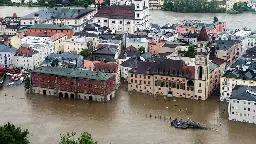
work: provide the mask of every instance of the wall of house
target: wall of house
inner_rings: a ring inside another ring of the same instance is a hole
[[[71,52],[77,54],[78,54],[85,48],[87,48],[87,46],[86,42],[80,43],[78,43],[70,41],[66,41],[63,43],[64,47],[64,52]]]
[[[39,66],[42,62],[43,61],[39,53],[35,53],[37,54],[32,54],[34,55],[30,57],[22,56],[14,56],[13,59],[13,65],[16,67],[22,68],[28,70],[33,70]]]
[[[60,37],[57,39],[53,41],[54,46],[52,47],[54,47],[54,51],[55,53],[64,52],[64,43],[67,39],[67,35],[66,35],[62,37]]]
[[[5,52],[0,52],[0,65],[3,66],[7,66],[8,67],[13,64],[13,58],[15,53]],[[6,59],[6,63],[5,61]]]
[[[121,72],[121,77],[127,80],[128,76],[128,72],[133,68],[120,66]]]
[[[194,98],[195,93],[194,90],[194,83],[192,79],[192,85],[187,84],[189,80],[185,78],[167,76],[155,75],[154,76],[150,75],[128,73],[128,91],[135,91],[143,93],[145,93],[153,95],[157,95],[172,96],[186,98]]]
[[[147,75],[139,74],[129,73],[128,76],[128,91],[136,91],[144,93],[153,94],[154,92],[154,77],[151,75]]]
[[[66,30],[56,29],[32,29],[28,28],[28,32],[37,33],[45,32],[50,33],[55,33],[55,34],[59,33],[63,33],[67,35],[68,39],[72,37],[74,34],[73,30],[69,29],[68,30],[64,29]]]
[[[219,86],[220,81],[221,71],[220,67],[218,67],[211,72],[209,78],[210,76],[210,82],[209,85],[210,83],[209,90],[209,94],[212,94],[215,89]]]
[[[31,26],[35,24],[36,24],[36,22],[35,18],[31,18],[25,19],[27,18],[21,18],[20,25],[23,26]]]
[[[255,114],[256,108],[256,103],[255,101],[239,100],[235,99],[231,99],[229,102],[228,108],[229,120],[244,122],[256,124],[256,116],[255,118],[256,112]]]
[[[127,19],[112,19],[101,17],[94,17],[93,20],[93,22],[98,24],[102,27],[105,26],[110,28],[110,30],[120,31],[124,31],[129,33],[132,34],[134,33],[135,29],[135,20]]]

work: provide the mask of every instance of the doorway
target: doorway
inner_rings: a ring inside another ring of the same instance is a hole
[[[89,96],[89,100],[93,100],[93,97],[91,96]]]
[[[61,91],[59,94],[59,97],[63,97],[63,93]]]
[[[65,98],[68,98],[68,93],[65,93]]]
[[[71,94],[71,99],[74,99],[74,94]]]
[[[43,94],[46,95],[46,90],[43,90]]]

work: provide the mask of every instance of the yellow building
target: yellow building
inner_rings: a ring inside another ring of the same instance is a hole
[[[21,45],[21,40],[24,36],[24,33],[19,33],[17,34],[11,38],[10,42],[13,47],[18,49]]]

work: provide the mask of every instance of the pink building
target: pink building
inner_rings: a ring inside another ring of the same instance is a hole
[[[214,44],[215,50],[215,55],[217,58],[225,60],[227,65],[229,65],[233,63],[241,54],[242,53],[242,49],[241,42],[238,40],[216,40]]]
[[[218,22],[220,23],[213,25],[215,24],[208,24],[200,23],[190,24],[192,23],[186,24],[181,24],[176,27],[176,32],[181,33],[186,33],[190,32],[194,33],[195,32],[199,32],[201,30],[202,26],[205,26],[208,34],[214,34],[223,32],[226,28],[226,23],[224,23]]]

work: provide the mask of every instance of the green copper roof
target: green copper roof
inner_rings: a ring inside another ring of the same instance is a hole
[[[77,69],[69,68],[51,67],[39,67],[33,71],[34,73],[51,74],[61,76],[67,77],[84,78],[94,80],[107,80],[115,75],[112,74],[104,73],[100,72],[85,70],[86,69],[81,69],[75,68]]]
[[[58,25],[44,24],[36,24],[28,28],[31,29],[54,29],[67,30],[71,29],[69,26],[65,25]]]

